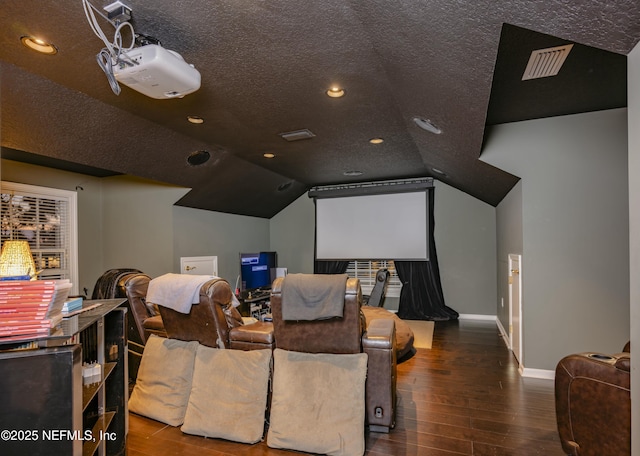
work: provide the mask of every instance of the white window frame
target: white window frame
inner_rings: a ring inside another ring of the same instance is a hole
[[[385,268],[389,270],[390,276],[386,291],[385,296],[390,297],[399,298],[402,284],[397,274],[393,260],[354,260],[349,262],[346,272],[349,277],[360,279],[361,288],[364,295],[370,295],[375,285],[376,277],[376,272],[380,269]]]
[[[3,193],[11,193],[15,195],[66,200],[68,209],[67,220],[68,251],[66,252],[68,268],[69,279],[72,284],[71,295],[78,295],[79,272],[78,263],[78,239],[77,216],[77,193],[72,191],[17,183],[6,181],[0,183],[0,191]]]

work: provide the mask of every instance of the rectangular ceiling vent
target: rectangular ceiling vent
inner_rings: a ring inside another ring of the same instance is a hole
[[[535,79],[557,75],[574,44],[567,45],[533,51],[521,80]]]
[[[284,139],[288,141],[294,141],[312,138],[316,136],[310,130],[305,129],[294,131],[282,133],[278,134]]]

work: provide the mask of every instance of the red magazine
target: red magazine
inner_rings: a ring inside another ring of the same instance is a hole
[[[40,336],[45,335],[49,335],[50,331],[50,327],[41,327],[39,328],[19,328],[8,330],[0,329],[0,337],[7,337],[21,335],[34,335]]]

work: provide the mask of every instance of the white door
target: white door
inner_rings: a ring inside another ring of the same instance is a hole
[[[509,310],[510,316],[509,331],[509,335],[511,343],[511,349],[519,364],[521,364],[522,358],[522,349],[521,338],[522,332],[521,309],[521,268],[520,263],[521,255],[509,254],[509,275],[508,279],[509,287]]]
[[[197,257],[181,257],[180,262],[180,274],[203,275],[218,276],[217,256],[201,256]]]

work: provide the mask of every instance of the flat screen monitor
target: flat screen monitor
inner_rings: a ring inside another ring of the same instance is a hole
[[[240,253],[240,267],[242,291],[249,291],[259,289],[270,289],[272,283],[276,276],[277,260],[277,252],[261,252],[259,253]]]

